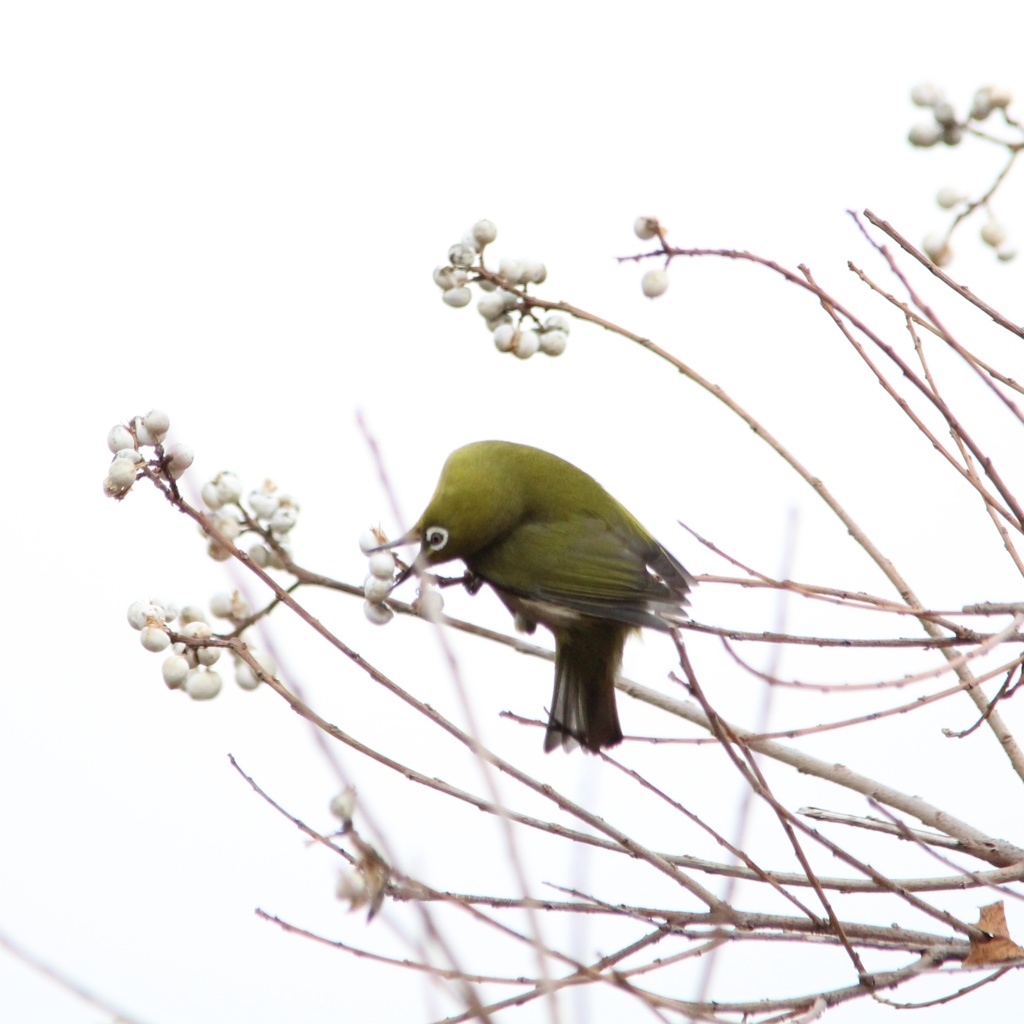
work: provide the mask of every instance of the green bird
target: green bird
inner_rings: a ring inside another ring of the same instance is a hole
[[[472,575],[467,585],[473,591],[486,582],[513,614],[518,628],[532,634],[538,623],[548,628],[555,638],[555,682],[544,746],[546,752],[560,745],[570,750],[578,743],[591,752],[616,745],[623,739],[617,712],[614,687],[627,637],[644,626],[668,632],[683,616],[693,577],[626,509],[590,476],[563,459],[534,447],[500,441],[480,441],[455,450],[445,462],[434,495],[411,531],[388,547],[419,541],[421,548],[414,565],[417,570],[461,558]]]

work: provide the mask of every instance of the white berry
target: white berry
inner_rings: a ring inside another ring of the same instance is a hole
[[[130,625],[136,630],[140,630],[148,624],[164,622],[164,610],[151,601],[136,600],[130,605],[127,611],[127,617]]]
[[[464,307],[470,303],[472,298],[472,294],[469,287],[461,287],[449,288],[442,293],[442,298],[445,303],[454,308],[460,308]]]
[[[392,610],[385,604],[367,600],[363,605],[364,614],[368,621],[375,625],[385,625],[392,620],[394,614]]]
[[[933,114],[937,123],[945,127],[955,125],[957,122],[956,114],[952,104],[945,100],[941,100],[933,106]]]
[[[236,590],[230,593],[222,592],[215,593],[210,601],[211,613],[217,617],[227,619],[234,622],[238,622],[249,617],[252,613],[251,607],[240,591]]]
[[[225,514],[213,517],[213,527],[230,540],[234,540],[240,535],[242,527],[240,521],[232,515]]]
[[[128,428],[121,424],[117,424],[109,430],[107,437],[107,446],[112,453],[116,454],[123,449],[134,449],[135,444],[135,440]]]
[[[557,356],[563,353],[567,344],[567,334],[561,330],[546,330],[540,336],[540,350],[550,356]]]
[[[367,600],[378,603],[382,602],[389,596],[391,589],[391,585],[390,580],[381,579],[371,574],[367,576],[364,582],[364,595]]]
[[[226,561],[232,557],[232,552],[231,548],[211,538],[207,545],[207,554],[213,561],[222,562]]]
[[[522,277],[522,267],[519,261],[509,258],[505,258],[500,261],[499,266],[499,275],[512,285],[521,283]]]
[[[127,618],[130,625],[136,630],[140,630],[145,626],[146,622],[145,610],[149,604],[140,600],[131,603],[127,611]]]
[[[395,569],[395,559],[391,551],[387,550],[373,552],[369,557],[369,570],[372,575],[381,580],[389,580],[393,577]]]
[[[376,548],[380,546],[381,542],[376,534],[371,528],[360,534],[358,544],[362,553],[368,555]]]
[[[191,670],[187,675],[184,686],[187,693],[195,700],[208,700],[217,696],[222,686],[221,676],[215,671],[203,668]]]
[[[217,486],[216,481],[209,481],[201,487],[201,497],[205,505],[211,510],[217,510],[224,504],[220,497]]]
[[[186,626],[194,622],[206,622],[206,616],[204,611],[200,607],[192,605],[187,605],[179,611],[178,619],[182,626]]]
[[[270,518],[268,525],[274,534],[284,534],[290,531],[296,525],[298,516],[298,510],[295,506],[289,505],[281,505]]]
[[[439,591],[432,587],[422,588],[416,603],[416,609],[419,615],[431,621],[436,621],[442,613],[444,605],[443,597]]]
[[[166,452],[168,458],[167,465],[167,472],[171,479],[175,480],[181,477],[195,459],[193,449],[186,445],[178,443],[169,447]]]
[[[965,201],[965,196],[958,190],[948,186],[940,189],[936,197],[936,201],[938,206],[944,209],[951,209],[956,206]]]
[[[236,665],[235,670],[235,679],[236,683],[241,689],[249,691],[255,690],[260,684],[260,680],[249,665],[249,664],[243,661],[239,660]]]
[[[495,346],[499,352],[510,352],[514,346],[517,332],[515,327],[510,323],[498,326],[493,333],[493,339]]]
[[[261,568],[266,568],[270,563],[270,553],[263,543],[254,543],[248,550],[248,555],[257,566]]]
[[[329,805],[329,809],[332,814],[344,823],[350,822],[356,806],[356,790],[351,787],[347,787],[332,798]]]
[[[530,283],[541,284],[546,280],[547,272],[545,265],[540,261],[533,259],[525,259],[520,266],[520,280],[525,283]]]
[[[657,297],[663,294],[669,286],[669,278],[667,272],[663,269],[654,269],[646,272],[643,277],[641,283],[643,294],[650,298]]]
[[[540,347],[540,340],[537,332],[530,330],[520,331],[514,347],[514,353],[518,358],[526,360],[536,354]]]
[[[436,285],[443,290],[456,287],[463,282],[456,279],[456,269],[449,265],[442,266],[440,265],[433,270],[433,279]]]
[[[922,247],[923,251],[936,266],[941,267],[949,263],[952,258],[952,250],[944,235],[932,234],[923,239]]]
[[[480,248],[492,243],[496,240],[497,234],[496,226],[489,220],[483,219],[476,222],[473,226],[471,230],[472,235]]]
[[[972,119],[979,120],[984,120],[988,117],[992,110],[991,97],[991,90],[988,88],[978,89],[973,98],[969,114]]]
[[[237,475],[229,471],[223,471],[214,479],[222,504],[236,503],[241,499],[242,491],[242,483]]]
[[[277,509],[280,503],[280,497],[275,493],[270,493],[266,491],[252,491],[248,498],[248,503],[257,519],[264,521],[268,520]]]
[[[637,217],[634,223],[634,232],[637,237],[642,240],[649,240],[657,235],[659,227],[659,223],[656,218],[645,216]]]
[[[136,464],[129,459],[121,458],[115,458],[108,469],[108,475],[112,488],[122,491],[127,491],[135,481],[137,472]]]
[[[929,124],[921,124],[913,126],[908,133],[908,140],[913,146],[920,147],[930,147],[934,145],[941,139],[943,134],[942,129],[939,125],[931,123]]]
[[[1013,99],[1012,93],[1007,89],[1001,87],[991,86],[988,89],[988,95],[990,106],[994,109],[1004,109],[1009,106]]]
[[[132,419],[131,424],[139,444],[143,446],[154,446],[159,442],[150,433],[144,422],[143,416],[137,416]]]
[[[935,86],[930,83],[919,83],[912,88],[910,96],[913,103],[919,107],[932,107],[941,100],[941,96]]]
[[[152,409],[142,418],[142,423],[149,436],[153,439],[154,443],[161,443],[169,428],[169,417],[167,413],[162,410],[156,409]]]
[[[269,549],[269,567],[282,570],[287,568],[287,560],[290,559],[291,551],[287,544],[282,539],[278,539],[277,546],[280,550],[274,549]]]
[[[141,631],[140,638],[143,647],[147,650],[156,653],[166,650],[170,643],[170,638],[165,628],[155,625],[145,625]]]
[[[981,227],[980,235],[983,241],[990,246],[997,248],[1005,242],[1007,235],[1005,229],[1000,223],[990,220]]]
[[[199,664],[205,666],[211,666],[217,662],[221,655],[222,649],[218,647],[203,647],[196,649],[196,657]]]
[[[186,658],[178,654],[172,654],[165,659],[162,665],[162,677],[167,687],[171,689],[180,688],[190,670],[190,665]]]
[[[257,689],[262,680],[257,672],[247,662],[236,656],[235,663],[235,681],[241,689],[250,691]],[[273,677],[277,670],[276,662],[270,654],[250,649],[250,654],[265,674],[269,677]]]
[[[453,266],[461,268],[467,268],[472,266],[476,260],[477,254],[474,248],[460,241],[451,247],[448,254],[449,260]]]
[[[478,311],[485,319],[490,320],[502,315],[506,308],[503,294],[495,292],[488,295],[481,299],[477,304]]]

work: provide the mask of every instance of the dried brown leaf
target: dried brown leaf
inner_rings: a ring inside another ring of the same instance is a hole
[[[1010,939],[1002,900],[980,908],[978,927],[990,934],[991,938],[980,940],[971,937],[970,942],[971,952],[962,964],[963,967],[983,966],[1020,960],[1024,960],[1024,950]]]

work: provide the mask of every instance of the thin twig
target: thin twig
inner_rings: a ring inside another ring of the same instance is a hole
[[[879,218],[871,210],[865,210],[864,215],[867,220],[888,236],[907,253],[919,262],[930,272],[957,294],[984,312],[998,325],[1024,339],[1024,328],[1014,323],[978,297],[966,287],[959,284],[951,278],[887,222]]]

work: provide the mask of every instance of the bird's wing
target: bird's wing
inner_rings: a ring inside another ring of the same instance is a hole
[[[661,629],[671,628],[662,615],[680,614],[693,580],[683,567],[652,538],[627,535],[612,528],[604,520],[594,517],[578,517],[567,523],[523,523],[499,543],[476,553],[468,562],[470,569],[498,589],[534,601],[545,602],[587,615]]]

